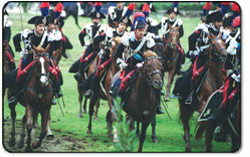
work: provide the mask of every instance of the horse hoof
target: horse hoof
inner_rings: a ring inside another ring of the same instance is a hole
[[[32,150],[31,146],[27,146],[25,149],[25,152],[32,152]]]
[[[83,118],[82,114],[79,114],[78,116],[79,118]]]
[[[24,147],[24,141],[22,140],[21,139],[18,143],[18,148],[21,149]]]
[[[155,137],[153,138],[152,139],[153,144],[154,143],[158,143],[158,141],[156,137]]]
[[[15,144],[15,138],[11,138],[9,141],[8,145],[11,147],[13,147]]]
[[[92,132],[90,129],[87,131],[87,134],[90,134],[91,136]]]
[[[48,136],[47,134],[46,139],[50,140],[54,139],[54,135],[52,134],[49,135]]]
[[[32,144],[32,148],[35,149],[39,148],[41,146],[41,142],[40,144],[38,140],[37,142],[36,142]]]
[[[169,97],[165,97],[164,100],[165,102],[169,102],[170,101]]]

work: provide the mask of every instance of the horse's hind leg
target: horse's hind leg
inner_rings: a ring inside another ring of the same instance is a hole
[[[47,124],[49,119],[50,113],[49,115],[50,107],[51,106],[48,107],[41,112],[41,117],[42,121],[41,124],[42,128],[39,138],[40,139],[36,142],[32,144],[34,145],[32,145],[34,149],[35,149],[41,146],[42,141],[46,135],[47,131]]]
[[[16,104],[9,104],[9,107],[11,111],[11,118],[12,126],[11,133],[11,137],[8,144],[9,144],[10,147],[13,147],[15,144],[15,127],[16,113],[15,108]]]
[[[188,110],[187,106],[183,106],[186,104],[181,104],[180,102],[180,118],[183,124],[184,132],[184,140],[186,144],[185,145],[185,151],[187,152],[191,152],[190,136],[190,130],[189,123],[190,117],[192,113],[189,112],[192,112]]]
[[[31,132],[33,125],[32,127],[32,122],[33,108],[29,105],[27,105],[26,108],[26,113],[25,113],[27,121],[26,125],[27,133],[27,145],[25,149],[25,151],[32,151],[31,142]]]
[[[22,121],[22,129],[19,142],[18,143],[18,147],[19,149],[23,148],[24,144],[24,139],[26,134],[25,133],[25,128],[27,120],[25,115],[24,114]]]
[[[106,116],[107,127],[108,131],[108,137],[111,138],[112,138],[112,125],[111,116],[111,112],[109,109]]]
[[[156,135],[155,129],[156,125],[156,114],[153,114],[151,122],[152,130],[152,137],[153,143],[158,143],[158,141]]]
[[[89,121],[87,134],[92,134],[92,129],[91,131],[92,125],[92,118],[94,110],[94,106],[97,101],[97,99],[95,95],[91,98],[89,108]]]
[[[140,135],[140,127],[139,129],[140,125],[140,122],[138,121],[136,121],[136,126],[137,124],[136,129],[136,136],[139,137]]]
[[[97,101],[95,105],[96,109],[94,112],[94,117],[96,118],[94,118],[97,122],[98,120],[98,110],[100,106],[100,101]]]
[[[146,131],[148,127],[149,123],[150,122],[142,122],[142,126],[140,138],[140,142],[138,150],[138,152],[142,152],[143,145],[146,135]]]
[[[82,102],[83,96],[80,92],[78,97],[79,105],[79,110],[78,117],[80,118],[84,117],[82,115]],[[86,101],[86,98],[85,99]]]

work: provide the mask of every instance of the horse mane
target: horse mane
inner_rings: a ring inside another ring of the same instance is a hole
[[[144,53],[144,57],[147,58],[152,56],[157,57],[159,56],[156,54],[156,53],[151,50],[146,50]]]

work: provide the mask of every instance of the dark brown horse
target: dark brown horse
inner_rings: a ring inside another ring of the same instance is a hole
[[[98,86],[94,91],[94,94],[90,101],[89,110],[89,120],[88,129],[87,133],[90,134],[92,133],[92,117],[94,110],[93,111],[94,106],[100,99],[108,101],[109,109],[107,113],[106,117],[108,132],[108,137],[112,138],[112,120],[113,122],[112,113],[112,109],[111,96],[109,92],[112,81],[112,79],[114,75],[118,70],[116,63],[116,59],[114,58],[113,54],[115,51],[116,46],[121,42],[120,38],[114,38],[112,42],[112,46],[110,46],[108,51],[110,52],[105,55],[108,55],[110,61],[108,67],[109,68],[104,68],[98,72],[98,78],[102,78],[102,76],[104,76],[102,80],[100,80],[100,82]],[[95,59],[94,64],[91,65],[97,67],[97,63],[99,59],[99,57],[98,55]]]
[[[4,46],[3,61],[3,65],[4,75],[5,75],[10,71],[9,66],[9,65],[7,57],[7,52],[6,54],[8,46],[9,45],[7,41],[5,41],[3,45]],[[4,88],[3,93],[5,96],[6,89],[7,88]]]
[[[26,151],[31,151],[41,146],[42,141],[46,135],[47,129],[47,125],[49,118],[50,114],[50,110],[53,96],[53,89],[51,84],[49,80],[50,75],[49,66],[49,61],[48,50],[50,46],[48,45],[46,49],[39,48],[32,46],[35,51],[34,58],[34,62],[33,66],[31,70],[31,74],[28,82],[26,90],[24,92],[24,97],[20,102],[25,108],[25,114],[22,120],[22,129],[20,139],[18,144],[18,148],[23,148],[24,144],[25,130],[25,125],[26,127],[28,136],[27,141]],[[32,119],[36,118],[38,113],[42,114],[41,115],[41,123],[42,129],[40,135],[39,140],[31,145],[31,131],[33,127]],[[11,138],[9,142],[10,145],[14,146],[15,142],[15,107],[12,107],[11,110],[12,125]]]
[[[140,142],[138,150],[140,152],[142,152],[143,145],[146,135],[146,131],[150,122],[151,122],[152,118],[152,117],[155,113],[156,110],[157,100],[156,92],[160,92],[160,90],[163,84],[162,76],[164,71],[163,68],[162,64],[159,59],[156,53],[155,53],[151,51],[146,51],[144,54],[145,60],[142,67],[139,69],[138,74],[139,72],[137,79],[136,79],[134,84],[131,88],[131,89],[130,93],[134,93],[130,95],[129,95],[124,105],[124,110],[128,115],[132,121],[130,126],[133,127],[134,125],[133,126],[134,121],[138,121],[142,123],[142,125],[140,137]],[[118,135],[114,135],[115,138]]]
[[[191,151],[190,138],[190,132],[189,121],[195,110],[196,111],[200,113],[203,111],[203,110],[210,95],[224,84],[225,76],[222,69],[225,62],[226,56],[226,50],[225,45],[221,38],[221,34],[216,37],[212,34],[208,35],[210,45],[205,51],[205,55],[207,55],[209,59],[208,59],[207,63],[208,71],[206,72],[204,80],[197,95],[195,97],[191,105],[185,104],[185,102],[186,98],[181,98],[179,99],[180,109],[180,118],[183,124],[184,130],[184,139],[186,143],[185,150],[186,151]],[[197,133],[196,138],[200,137],[205,130],[206,132],[205,142],[206,146],[206,151],[211,151],[212,147],[211,143],[212,141],[214,128],[213,123],[209,122],[202,122],[199,127]],[[199,80],[195,79],[195,84],[197,84]],[[202,133],[199,136],[198,133]]]
[[[168,72],[168,79],[166,95],[164,99],[166,100],[164,101],[169,101],[170,91],[171,87],[174,77],[179,69],[181,64],[180,61],[180,56],[181,54],[177,51],[178,43],[180,43],[179,38],[179,28],[181,27],[172,27],[170,24],[169,26],[169,34],[167,39],[164,39],[164,42],[165,46],[164,46],[162,55],[164,62],[163,66],[165,72]]]

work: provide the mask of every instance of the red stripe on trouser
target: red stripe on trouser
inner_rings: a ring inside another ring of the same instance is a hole
[[[85,49],[81,58],[80,63],[82,63],[84,59],[83,58],[85,54],[86,50]]]
[[[14,63],[14,60],[10,53],[7,51],[6,50],[6,54],[8,58],[10,61],[10,62]]]
[[[89,55],[82,61],[87,62],[93,54],[93,52],[89,54]]]
[[[223,102],[222,106],[225,108],[227,97],[227,91],[229,86],[229,82],[230,80],[231,79],[227,78],[223,91]]]
[[[198,57],[196,57],[193,68],[192,80],[196,79],[195,78],[195,77],[199,76],[203,69],[204,69],[205,65],[204,65],[197,70],[196,68]]]
[[[125,89],[125,85],[127,81],[129,81],[131,77],[135,70],[131,70],[133,71],[129,72],[127,76],[122,79],[119,91],[121,92]]]
[[[232,93],[229,95],[228,100],[230,100],[235,96],[237,89],[238,88],[234,89]]]
[[[17,73],[16,81],[19,81],[21,76],[22,76],[27,73],[27,72],[33,65],[35,61],[31,61],[33,62],[29,63],[29,65],[28,65],[22,70],[18,70],[18,75]],[[21,69],[22,58],[21,61],[19,65],[19,69]]]

